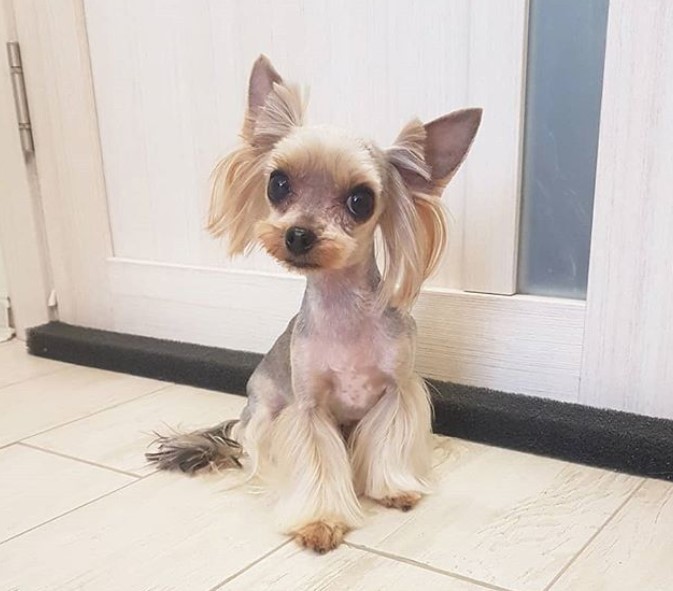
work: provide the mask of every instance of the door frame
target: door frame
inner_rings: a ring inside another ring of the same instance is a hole
[[[0,43],[3,59],[0,77],[0,184],[0,238],[9,293],[11,322],[18,338],[24,339],[27,328],[45,323],[54,317],[49,305],[49,298],[53,288],[50,270],[38,178],[33,154],[23,153],[16,118],[12,84],[5,54],[7,42],[18,40],[12,5],[6,0],[0,3]]]
[[[609,229],[620,222],[638,234],[643,217],[626,216],[630,197],[609,181],[620,170],[626,177],[644,169],[631,166],[638,155],[632,150],[622,150],[623,135],[634,126],[656,92],[656,84],[643,86],[646,96],[632,97],[632,87],[649,74],[644,66],[626,68],[639,35],[647,39],[657,11],[671,18],[667,0],[655,0],[643,16],[629,0],[612,0],[609,13],[589,285],[587,302],[520,295],[494,295],[425,288],[414,311],[419,324],[418,369],[424,374],[435,378],[555,399],[673,417],[673,400],[643,387],[653,383],[673,393],[673,373],[662,373],[662,365],[634,368],[639,356],[655,353],[673,368],[673,351],[662,350],[673,331],[673,305],[662,305],[661,319],[672,317],[669,327],[650,322],[647,326],[650,342],[642,339],[628,356],[630,370],[623,367],[626,333],[615,328],[639,322],[645,312],[637,306],[644,292],[614,283],[630,275],[637,262],[625,246]],[[295,312],[302,289],[302,279],[252,272],[192,267],[116,258],[112,246],[82,0],[24,0],[17,4],[17,31],[27,58],[27,80],[34,121],[39,176],[42,188],[52,264],[61,318],[68,323],[263,352]],[[648,217],[658,210],[668,216],[667,197],[660,189],[648,199]],[[637,256],[663,249],[673,250],[673,233],[646,244]],[[642,50],[652,63],[667,41],[660,34]],[[659,269],[643,280],[662,288]],[[663,280],[673,293],[673,277]],[[672,84],[659,73],[658,84]],[[651,163],[662,155],[647,152]],[[647,131],[653,131],[655,120],[649,118]],[[166,316],[175,320],[171,327],[165,323]],[[616,114],[628,120],[622,126]],[[671,103],[661,106],[673,113]],[[80,166],[71,169],[74,157]]]

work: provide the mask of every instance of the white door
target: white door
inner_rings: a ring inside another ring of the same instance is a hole
[[[309,121],[344,125],[386,144],[411,116],[430,119],[456,108],[482,105],[486,114],[472,153],[444,197],[453,218],[452,240],[439,272],[424,291],[414,312],[420,326],[419,371],[428,376],[508,391],[673,416],[673,406],[668,399],[645,403],[609,396],[610,380],[589,392],[581,386],[583,354],[586,368],[617,361],[583,345],[594,342],[612,313],[604,268],[591,272],[589,310],[608,309],[588,315],[591,331],[585,338],[586,302],[516,294],[520,180],[528,6],[525,0],[494,3],[487,0],[412,2],[208,1],[122,0],[23,0],[12,3],[23,54],[36,144],[36,154],[59,317],[66,322],[118,331],[262,352],[267,349],[299,305],[304,280],[286,274],[262,252],[233,262],[225,259],[223,247],[203,232],[209,172],[214,162],[234,144],[243,113],[246,79],[255,56],[265,52],[285,78],[311,85]],[[617,74],[626,51],[618,42],[633,7],[615,0],[610,17],[604,107],[610,117],[624,91]],[[597,192],[598,257],[609,240],[600,231],[614,213]],[[652,3],[667,13],[664,0]]]

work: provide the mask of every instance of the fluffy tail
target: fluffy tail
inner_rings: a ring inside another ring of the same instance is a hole
[[[145,454],[147,460],[157,465],[159,469],[180,471],[192,475],[202,470],[237,467],[241,467],[240,459],[243,454],[243,449],[240,443],[232,438],[232,430],[239,420],[229,420],[213,427],[185,434],[175,433],[169,436],[158,435],[153,443],[158,445],[158,449]]]

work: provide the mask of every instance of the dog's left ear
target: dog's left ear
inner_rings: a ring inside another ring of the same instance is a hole
[[[481,121],[482,109],[466,109],[451,113],[424,125],[418,120],[410,122],[399,135],[394,145],[385,152],[387,163],[392,168],[389,181],[387,203],[379,222],[382,232],[385,263],[380,295],[382,302],[397,307],[409,308],[414,301],[424,280],[435,270],[447,241],[447,221],[441,202],[441,194],[467,155]]]
[[[481,122],[482,110],[474,108],[455,111],[424,125],[417,121],[413,121],[404,128],[391,148],[387,150],[388,159],[396,168],[411,191],[429,194],[440,195],[458,169],[468,153]]]

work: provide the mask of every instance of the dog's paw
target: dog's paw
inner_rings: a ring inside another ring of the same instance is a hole
[[[338,547],[341,544],[348,529],[344,524],[322,521],[316,521],[305,526],[296,532],[295,538],[302,547],[313,550],[319,554],[323,554]]]
[[[381,499],[374,499],[379,503],[385,507],[399,509],[406,512],[415,507],[422,498],[421,494],[414,492],[410,492],[406,493],[401,493],[397,495],[385,497]]]

